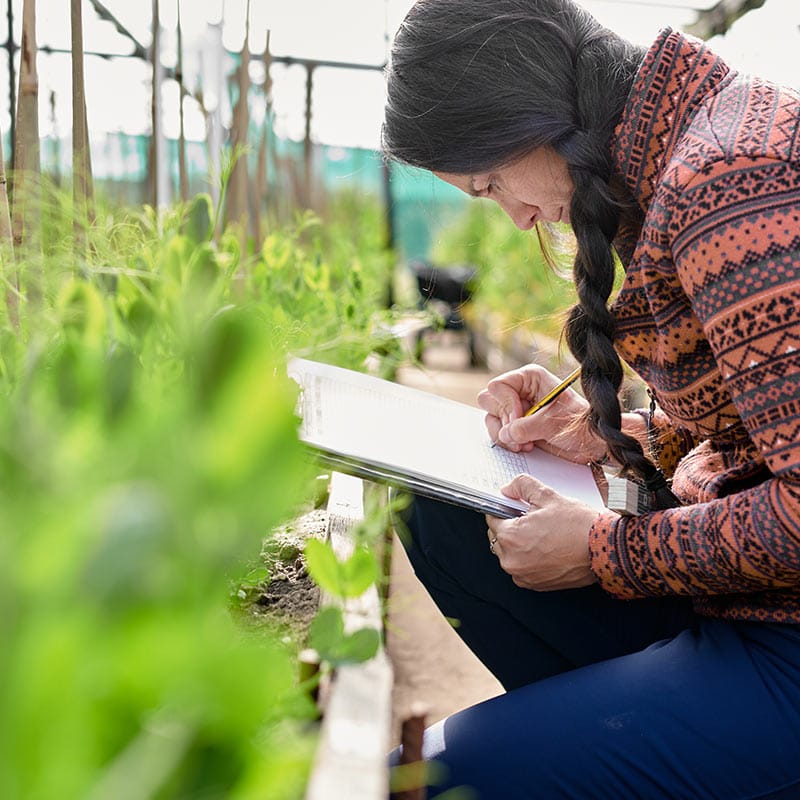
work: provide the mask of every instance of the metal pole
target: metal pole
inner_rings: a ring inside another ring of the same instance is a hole
[[[311,135],[312,107],[313,83],[314,66],[306,62],[305,118],[304,154],[305,202],[307,208],[313,206],[311,202],[313,189],[312,186],[312,169],[313,151]]]
[[[382,164],[382,184],[385,210],[386,226],[386,246],[389,251],[390,264],[387,282],[386,307],[391,308],[395,303],[394,290],[394,269],[396,237],[395,218],[395,205],[391,182],[391,164],[383,157]]]
[[[16,78],[14,64],[14,57],[16,50],[13,34],[13,0],[7,0],[7,8],[8,36],[4,46],[8,53],[9,69],[9,97],[10,125],[9,129],[10,143],[10,152],[12,156],[11,170],[15,165],[13,162],[13,155],[15,148],[16,126],[15,120],[16,98]]]

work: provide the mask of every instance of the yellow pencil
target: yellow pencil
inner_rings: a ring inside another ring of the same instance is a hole
[[[555,387],[536,402],[523,416],[528,417],[545,407],[553,401],[576,381],[580,375],[581,369],[579,366]]]
[[[579,366],[550,391],[541,398],[529,409],[525,413],[522,417],[528,417],[540,410],[551,403],[576,381],[580,375],[581,369]],[[492,442],[491,448],[495,446],[498,442]]]

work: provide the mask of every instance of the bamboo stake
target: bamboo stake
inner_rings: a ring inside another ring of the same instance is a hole
[[[73,228],[76,252],[81,252],[85,249],[86,229],[89,216],[88,207],[91,194],[91,182],[89,148],[85,95],[82,17],[81,0],[71,0],[72,92],[73,109],[72,118],[73,151],[72,155],[73,169]]]
[[[159,0],[153,0],[152,42],[151,51],[152,73],[151,121],[152,128],[150,154],[151,201],[154,208],[158,209],[161,205],[169,202],[172,188],[169,174],[166,143],[163,133],[162,110],[163,104],[161,91],[165,72],[161,64],[160,52],[161,48],[161,33]]]
[[[181,0],[176,0],[177,8],[177,58],[176,79],[179,91],[179,137],[178,148],[179,170],[179,191],[182,202],[188,202],[189,192],[188,177],[186,159],[186,149],[184,103],[183,57],[181,11]]]
[[[205,91],[210,90],[217,98],[221,98],[224,91],[222,84],[222,56],[224,49],[222,41],[222,22],[214,24],[206,24],[206,47],[200,52],[201,68],[201,76],[198,88],[195,92],[205,124],[205,146],[207,161],[209,168],[210,190],[215,208],[221,208],[221,170],[222,126],[220,120],[220,102],[210,109],[205,104]],[[215,235],[222,222],[222,214],[216,220]]]
[[[0,130],[0,267],[6,288],[5,293],[6,304],[10,320],[15,329],[19,327],[19,306],[18,283],[15,271],[13,240],[7,188],[7,183],[2,146],[2,134]]]
[[[12,232],[7,189],[7,183],[2,144],[2,133],[0,130],[0,242],[3,246],[10,245],[13,252],[13,247]]]
[[[238,74],[238,83],[239,95],[235,109],[232,131],[232,151],[241,153],[231,175],[228,195],[229,199],[227,221],[242,223],[244,237],[247,231],[244,218],[247,213],[248,201],[248,173],[246,152],[249,123],[248,97],[249,89],[249,43],[250,21],[250,0],[246,2],[246,23],[244,40]]]
[[[38,207],[38,195],[40,172],[38,112],[38,76],[36,64],[37,54],[35,0],[24,0],[22,26],[21,52],[14,161],[12,221],[12,230],[15,249],[19,252],[24,244],[29,247]]]
[[[83,110],[83,129],[85,133],[84,149],[85,159],[85,176],[86,212],[87,222],[91,225],[95,219],[94,193],[93,184],[93,176],[91,152],[88,123],[87,106],[84,92]]]

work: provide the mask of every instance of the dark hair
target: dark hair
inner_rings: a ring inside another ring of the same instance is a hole
[[[590,405],[589,424],[608,444],[609,453],[630,470],[652,481],[660,474],[646,457],[638,441],[622,433],[618,393],[624,372],[614,348],[615,320],[607,307],[615,272],[612,242],[619,224],[622,209],[612,188],[611,136],[620,118],[644,51],[600,25],[590,14],[570,0],[416,0],[395,37],[387,71],[388,93],[382,137],[385,156],[427,170],[472,175],[509,164],[539,147],[550,147],[566,161],[574,186],[569,218],[578,244],[573,273],[579,302],[571,311],[565,333],[566,342],[582,366],[581,385]]]

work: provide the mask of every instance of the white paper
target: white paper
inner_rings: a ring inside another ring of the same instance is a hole
[[[521,472],[533,475],[560,493],[597,508],[604,507],[590,467],[564,460],[538,449],[528,453],[513,453],[501,447],[492,448],[484,423],[484,414],[480,409],[382,379],[316,362],[294,359],[289,363],[289,373],[302,388],[299,412],[302,418],[301,438],[310,446],[338,456],[342,465],[357,464],[367,476],[371,466],[377,470],[376,478],[408,477],[411,486],[431,485],[441,491],[445,500],[449,491],[499,499],[504,505],[520,514],[527,504],[504,497],[499,489]]]

